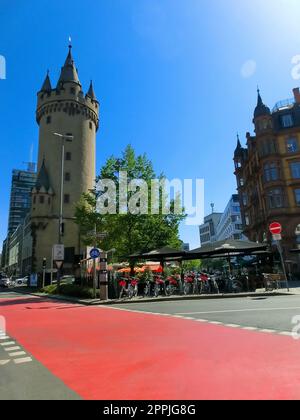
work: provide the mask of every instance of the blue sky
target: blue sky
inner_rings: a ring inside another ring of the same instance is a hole
[[[34,157],[37,153],[38,128],[35,119],[36,93],[40,88],[48,68],[52,82],[56,82],[67,53],[68,37],[72,35],[74,56],[85,91],[93,78],[96,93],[101,103],[101,126],[97,141],[97,163],[98,169],[111,154],[118,154],[130,142],[138,152],[146,152],[153,161],[157,172],[163,171],[169,178],[205,178],[207,212],[212,201],[217,211],[222,211],[231,195],[236,189],[232,158],[238,130],[243,141],[247,131],[253,131],[252,116],[256,101],[256,85],[260,86],[264,101],[271,107],[279,100],[290,97],[292,88],[300,85],[291,75],[293,56],[300,54],[300,9],[298,0],[154,0],[51,0],[0,0],[0,55],[5,57],[7,64],[7,79],[0,81],[1,169],[0,241],[6,236],[11,169],[24,167],[22,161],[28,161],[31,145],[34,144]],[[195,247],[200,244],[197,227],[182,227],[182,239]]]

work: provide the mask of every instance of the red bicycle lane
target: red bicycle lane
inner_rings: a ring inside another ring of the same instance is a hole
[[[300,343],[288,337],[272,335],[230,328],[170,317],[116,310],[105,307],[86,307],[32,298],[32,299],[0,300],[0,315],[6,316],[8,333],[18,341],[29,352],[69,387],[85,399],[135,400],[148,399],[184,400],[195,399],[300,399]]]

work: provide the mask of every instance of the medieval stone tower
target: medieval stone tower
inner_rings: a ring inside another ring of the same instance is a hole
[[[72,56],[72,47],[69,45],[69,52],[59,78],[57,85],[53,89],[48,73],[41,89],[38,93],[36,117],[39,128],[38,176],[36,185],[32,192],[32,208],[31,213],[33,244],[33,269],[37,272],[41,272],[43,259],[47,258],[47,268],[51,267],[52,246],[61,242],[65,247],[65,272],[73,272],[78,263],[83,250],[80,241],[79,230],[74,220],[75,206],[83,193],[94,187],[95,179],[95,159],[96,135],[99,125],[99,105],[94,92],[92,81],[86,95],[84,94]],[[62,224],[60,229],[60,217],[62,213]],[[62,160],[63,158],[64,173],[62,173]]]

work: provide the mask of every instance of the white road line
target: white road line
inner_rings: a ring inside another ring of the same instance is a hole
[[[14,357],[25,356],[26,354],[26,352],[22,351],[18,351],[20,352],[9,353],[9,357]]]
[[[32,358],[28,357],[27,358],[15,359],[14,362],[16,364],[20,364],[32,362]]]
[[[6,340],[11,338],[7,336],[0,336],[0,340]]]
[[[293,335],[293,333],[291,332],[279,332],[279,335],[285,336],[289,336],[292,337]]]
[[[14,351],[21,350],[21,347],[17,346],[13,347],[5,348],[5,351],[9,352]]]
[[[241,326],[236,324],[223,324],[227,327],[232,328],[241,328]]]
[[[227,310],[217,311],[197,312],[175,313],[177,314],[175,315],[195,315],[208,314],[206,315],[213,314],[231,313],[246,312],[267,311],[275,311],[294,310],[300,310],[300,307],[290,307],[288,308],[263,308],[247,309],[231,310],[233,309]]]
[[[13,345],[16,343],[13,341],[9,341],[11,342],[0,343],[1,346],[5,347],[6,346]]]
[[[8,365],[7,364],[11,361],[9,360],[0,360],[0,366]]]
[[[277,331],[269,329],[260,329],[259,331],[263,333],[276,334],[277,332]]]
[[[214,321],[209,321],[208,320],[209,324],[216,325],[223,325],[223,323],[222,322]]]
[[[243,330],[252,331],[256,331],[259,329],[256,327],[243,327]]]

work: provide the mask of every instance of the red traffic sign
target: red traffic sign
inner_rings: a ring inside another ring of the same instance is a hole
[[[282,225],[280,223],[276,222],[272,223],[269,227],[270,232],[274,235],[280,235],[282,232]]]

